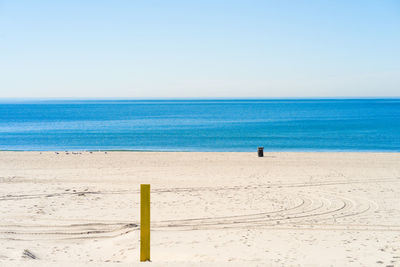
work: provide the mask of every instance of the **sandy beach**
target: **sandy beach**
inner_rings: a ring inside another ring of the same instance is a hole
[[[353,266],[400,266],[400,153],[265,153],[265,157],[259,159],[255,153],[151,152],[0,152],[0,266],[131,266],[139,263],[139,188],[141,183],[151,183],[151,253],[152,263],[143,263],[155,266]]]

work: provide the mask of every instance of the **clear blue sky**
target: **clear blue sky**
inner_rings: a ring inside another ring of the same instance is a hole
[[[0,97],[337,97],[400,96],[400,1],[221,1],[147,1],[39,1],[0,0]]]

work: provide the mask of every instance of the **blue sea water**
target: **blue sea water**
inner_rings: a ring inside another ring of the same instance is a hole
[[[400,99],[310,99],[246,100],[241,100],[43,100],[39,101],[5,100],[0,101],[0,150],[143,150],[166,151],[256,151],[257,146],[264,146],[266,151],[400,151]]]

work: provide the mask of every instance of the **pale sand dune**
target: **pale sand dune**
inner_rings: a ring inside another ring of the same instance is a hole
[[[151,199],[152,203],[152,266],[283,266],[400,266],[400,153],[266,153],[265,158],[257,158],[256,153],[243,153],[95,152],[66,153],[44,152],[0,152],[0,266],[41,266],[45,265],[64,266],[131,266],[139,261],[139,183],[150,183],[152,187]]]

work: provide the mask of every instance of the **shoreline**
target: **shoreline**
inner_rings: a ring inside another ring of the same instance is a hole
[[[257,149],[250,151],[194,151],[190,150],[186,151],[182,150],[132,150],[128,149],[122,150],[116,150],[110,149],[112,150],[103,149],[105,150],[0,150],[0,152],[40,152],[44,153],[59,152],[59,153],[66,152],[122,152],[142,152],[147,153],[145,152],[154,153],[257,153]],[[400,150],[265,150],[264,148],[264,153],[392,153],[397,154],[395,153],[400,153]]]

